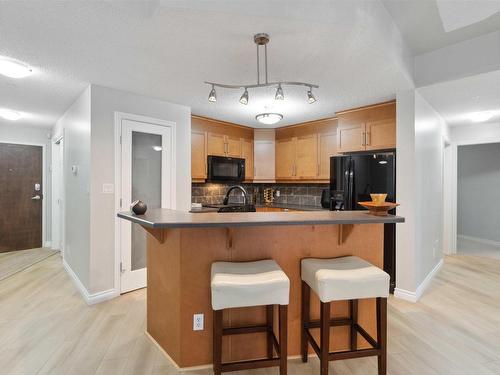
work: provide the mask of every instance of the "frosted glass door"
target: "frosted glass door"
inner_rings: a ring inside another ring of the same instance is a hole
[[[123,120],[122,125],[122,206],[123,210],[128,210],[131,203],[137,200],[143,201],[148,206],[148,211],[158,208],[172,208],[170,187],[171,159],[171,131],[168,127],[127,120]],[[124,292],[144,287],[146,286],[147,270],[147,233],[140,225],[122,220],[121,227],[121,291]]]

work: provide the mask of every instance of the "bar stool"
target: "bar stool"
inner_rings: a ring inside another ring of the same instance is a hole
[[[287,375],[287,307],[289,303],[290,285],[289,279],[276,262],[272,260],[262,260],[253,262],[216,262],[212,264],[211,277],[211,286],[213,317],[213,370],[215,375],[225,372],[266,367],[279,366],[281,375]],[[222,363],[222,336],[257,332],[267,332],[267,358],[235,362]],[[266,306],[266,323],[262,325],[239,327],[229,327],[223,328],[223,309],[249,307],[252,306]],[[279,305],[279,343],[276,338],[273,327],[274,319],[274,305]],[[278,356],[274,357],[273,348]]]
[[[386,343],[387,321],[387,299],[389,292],[389,275],[380,269],[354,255],[331,259],[302,259],[301,264],[302,290],[301,342],[302,362],[308,362],[308,344],[310,344],[320,359],[320,375],[328,375],[329,361],[372,356],[378,356],[378,375],[385,375],[387,352]],[[357,322],[358,312],[358,299],[376,298],[377,340],[373,339]],[[350,350],[338,352],[329,352],[330,334],[330,327],[350,325]],[[349,300],[349,317],[330,319],[331,301]],[[321,304],[319,321],[310,321],[310,288],[319,296]],[[357,334],[361,335],[372,347],[368,349],[357,349]],[[309,331],[313,328],[320,328],[320,343],[319,346]]]

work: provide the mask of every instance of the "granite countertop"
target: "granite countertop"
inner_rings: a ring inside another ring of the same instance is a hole
[[[335,224],[363,224],[386,223],[403,223],[405,218],[391,215],[387,216],[376,216],[368,214],[368,211],[324,211],[262,212],[226,213],[206,212],[208,213],[195,213],[166,209],[150,209],[143,215],[138,216],[130,212],[122,212],[118,213],[118,217],[125,219],[150,228],[181,228],[204,227],[227,227],[250,226],[285,225],[312,225]]]

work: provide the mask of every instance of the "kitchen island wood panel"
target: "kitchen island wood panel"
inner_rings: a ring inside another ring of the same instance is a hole
[[[350,225],[339,231],[338,225],[266,227],[164,229],[164,243],[160,243],[152,236],[148,236],[148,268],[147,331],[180,367],[187,367],[210,364],[212,360],[212,317],[210,283],[210,267],[214,261],[252,261],[262,259],[274,259],[284,270],[291,282],[288,328],[289,356],[300,355],[300,260],[305,257],[333,257],[356,255],[382,268],[383,264],[383,224]],[[224,339],[224,361],[241,360],[266,356],[266,337],[262,334],[240,336],[231,336]],[[243,325],[265,322],[265,307],[253,307],[242,309],[232,309],[224,312],[224,324]],[[359,306],[359,321],[371,335],[376,336],[375,325],[375,306],[373,300],[361,300]],[[334,327],[331,345],[336,350],[349,349],[349,327]],[[347,316],[347,302],[333,303],[332,313],[334,317]],[[193,331],[193,314],[205,314],[205,326],[203,331]],[[319,302],[315,296],[312,303],[312,318],[319,318]],[[367,343],[358,338],[360,348]]]
[[[235,213],[192,213],[163,209],[154,209],[139,217],[130,213],[118,213],[119,217],[138,223],[148,232],[147,247],[148,286],[147,293],[147,332],[180,368],[212,364],[212,317],[210,279],[211,264],[216,261],[253,261],[263,259],[273,259],[279,264],[290,279],[290,302],[288,310],[288,356],[300,355],[300,260],[306,257],[326,258],[356,255],[383,269],[384,224],[404,222],[404,218],[395,216],[379,217],[360,211],[333,212],[329,211]],[[223,344],[223,361],[233,361],[256,358],[266,355],[266,336],[261,333],[250,335],[225,337]],[[265,322],[265,307],[253,307],[242,309],[231,309],[224,312],[224,325],[245,325]],[[359,321],[371,335],[375,336],[375,300],[362,300],[359,304]],[[334,327],[331,339],[331,350],[344,350],[348,348],[350,337],[348,327]],[[332,317],[346,316],[348,311],[347,301],[333,303]],[[203,331],[193,331],[193,315],[201,313],[206,317]],[[313,296],[311,315],[313,319],[319,316],[319,300]],[[358,336],[358,347],[368,347],[364,340]]]

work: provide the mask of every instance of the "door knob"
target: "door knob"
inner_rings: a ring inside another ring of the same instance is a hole
[[[37,196],[34,196],[30,199],[33,200],[41,200],[41,196],[39,195],[35,195]]]

